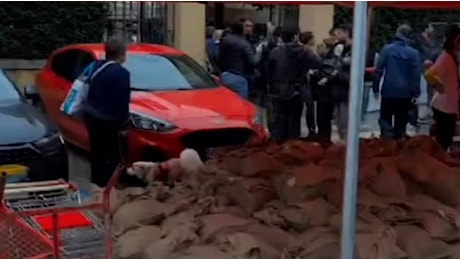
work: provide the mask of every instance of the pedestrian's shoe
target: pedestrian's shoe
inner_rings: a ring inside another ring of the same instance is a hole
[[[315,129],[309,129],[308,132],[308,139],[316,138],[317,137],[317,133],[316,133]]]

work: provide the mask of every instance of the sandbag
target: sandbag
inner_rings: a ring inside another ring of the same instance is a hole
[[[273,226],[277,227],[286,228],[287,226],[285,219],[280,216],[281,209],[285,207],[284,206],[282,202],[278,200],[267,203],[264,207],[264,208],[252,214],[252,217],[260,222],[269,226]]]
[[[435,198],[448,205],[453,207],[460,206],[460,189],[457,188],[460,186],[460,175],[457,169],[452,168],[435,159],[427,154],[417,154],[415,157],[410,154],[401,154],[397,160],[397,167],[400,172],[407,175],[417,183],[423,187],[423,190]]]
[[[199,230],[199,225],[187,224],[180,224],[173,228],[165,235],[159,240],[151,242],[144,250],[143,254],[143,258],[154,259],[160,259],[169,258],[172,254],[174,252],[182,250],[199,242],[199,236],[195,233]]]
[[[199,218],[200,222],[202,223],[202,227],[199,233],[203,241],[208,241],[214,238],[216,235],[221,234],[237,232],[243,231],[252,224],[254,224],[254,220],[247,218],[241,218],[236,216],[225,214],[210,214],[212,215],[207,215]]]
[[[301,202],[309,199],[313,199],[321,196],[325,196],[327,192],[325,186],[329,182],[333,182],[337,180],[339,175],[339,171],[333,168],[323,167],[314,164],[310,164],[302,167],[295,167],[285,170],[285,174],[280,174],[273,177],[273,183],[279,198],[288,204]]]
[[[284,163],[292,165],[293,164],[298,164],[316,162],[322,159],[324,155],[325,151],[320,145],[321,144],[315,143],[307,142],[299,140],[291,140],[282,144],[280,149],[274,156]]]
[[[268,259],[279,258],[282,252],[268,245],[263,241],[247,233],[241,232],[235,232],[237,233],[225,234],[219,234],[216,238],[216,242],[220,248],[231,255],[236,258],[251,259],[260,258],[264,259]]]
[[[319,198],[314,200],[300,203],[292,204],[281,210],[280,214],[285,220],[288,225],[293,229],[299,232],[306,230],[308,228],[327,225],[329,217],[333,214],[335,210],[333,206],[328,203],[322,198]]]
[[[395,231],[391,227],[383,225],[384,226],[377,227],[373,229],[369,232],[358,233],[356,236],[356,242],[357,254],[359,258],[370,259],[377,259],[388,258],[392,259],[397,258],[402,258],[406,257],[406,255],[397,244],[397,240]]]
[[[257,152],[241,159],[240,163],[242,164],[241,168],[241,172],[235,172],[242,176],[250,176],[254,177],[259,176],[270,176],[273,174],[277,174],[283,169],[283,165],[271,156],[264,152]]]
[[[181,212],[181,213],[167,217],[162,221],[160,226],[161,230],[161,236],[163,237],[170,233],[176,228],[179,226],[185,226],[189,228],[191,230],[198,229],[200,226],[200,222],[195,218],[191,212]]]
[[[226,253],[221,250],[216,246],[212,245],[194,245],[171,255],[171,258],[178,259],[231,259],[232,257],[230,254]]]
[[[286,246],[288,242],[293,239],[293,236],[289,233],[279,228],[273,227],[269,227],[264,225],[258,224],[253,224],[248,227],[244,232],[249,234],[260,240],[264,241],[268,245],[281,252]]]
[[[272,184],[268,181],[264,179],[258,178],[247,178],[243,179],[237,179],[231,184],[226,187],[226,193],[230,200],[248,213],[251,213],[258,210],[267,202],[275,198],[275,192]]]
[[[142,226],[138,228],[127,232],[118,238],[119,246],[119,251],[117,256],[121,258],[137,258],[141,257],[146,246],[151,243],[160,239],[161,235],[159,227],[155,226]]]
[[[132,229],[137,228],[143,225],[151,225],[159,223],[164,217],[168,207],[166,205],[155,200],[136,200],[123,205],[117,210],[113,216],[113,229],[115,235],[120,235],[127,231]]]
[[[426,231],[416,226],[412,225],[402,225],[394,227],[397,235],[397,242],[398,246],[406,252],[409,258],[414,258],[418,259],[422,258],[426,259],[441,258],[445,258],[449,256],[449,251],[450,249],[447,244],[439,240],[432,239]]]
[[[446,242],[452,242],[456,240],[460,239],[460,229],[454,224],[450,223],[446,216],[444,218],[439,214],[428,211],[413,211],[413,216],[421,223],[423,227],[429,234],[433,238],[442,240]]]
[[[395,163],[396,159],[392,157],[386,158],[375,157],[375,158],[370,159],[366,162],[360,168],[360,181],[368,187],[375,193],[380,196],[389,197],[400,198],[402,199],[406,197],[406,188],[404,183],[397,170]]]
[[[367,159],[377,157],[389,157],[397,155],[399,146],[397,141],[390,139],[381,139],[374,138],[370,139],[360,139],[360,159]]]
[[[338,258],[339,256],[340,250],[336,250],[340,247],[338,234],[330,228],[326,227],[317,227],[308,230],[302,233],[291,240],[289,242],[285,249],[283,250],[282,255],[283,258],[315,258],[316,255],[319,258]]]

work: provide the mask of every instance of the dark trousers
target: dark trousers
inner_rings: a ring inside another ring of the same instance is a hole
[[[295,139],[300,137],[301,119],[303,104],[302,98],[298,95],[289,100],[283,101],[272,100],[272,115],[268,118],[271,122],[272,126],[271,125],[272,130],[271,135],[272,139],[279,141],[290,139]]]
[[[335,105],[333,101],[331,100],[319,100],[317,103],[317,116],[318,132],[318,136],[326,140],[331,140],[332,128],[332,120],[334,112]]]
[[[452,144],[456,129],[456,122],[457,116],[454,114],[445,113],[434,108],[433,109],[433,117],[436,123],[436,141],[442,146],[444,150],[448,150]]]
[[[315,119],[316,111],[315,109],[313,96],[311,92],[311,88],[307,87],[304,91],[302,95],[303,96],[303,100],[305,104],[306,108],[306,123],[309,130],[309,136],[312,132],[315,133],[316,131],[316,123]]]
[[[112,121],[103,120],[87,115],[84,118],[89,136],[90,146],[91,182],[101,187],[105,187],[108,183],[113,173],[117,166],[121,161],[120,140],[120,133],[122,129],[119,123],[116,123]]]
[[[381,138],[389,138],[398,140],[403,138],[406,133],[406,127],[409,121],[409,112],[412,106],[411,99],[401,98],[388,98],[382,97],[381,102],[379,123],[381,131]]]

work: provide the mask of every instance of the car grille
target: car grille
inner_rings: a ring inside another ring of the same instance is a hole
[[[252,130],[244,128],[232,128],[228,129],[214,130],[209,130],[197,131],[184,136],[180,140],[184,147],[188,148],[197,149],[214,148],[218,147],[233,146],[242,145],[246,144],[249,139],[253,133]]]
[[[0,165],[5,164],[7,164],[26,163],[40,158],[40,156],[39,152],[31,148],[15,148],[7,149],[1,148],[0,151]]]

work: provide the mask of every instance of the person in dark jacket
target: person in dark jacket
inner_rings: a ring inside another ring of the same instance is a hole
[[[321,65],[322,61],[320,57],[313,50],[315,44],[315,40],[314,36],[312,32],[303,32],[300,36],[300,41],[303,45],[305,49],[307,56],[304,66],[306,67],[307,74],[312,72],[318,69]],[[315,99],[310,85],[310,81],[308,79],[307,85],[302,94],[303,99],[306,107],[306,122],[308,129],[309,137],[312,137],[316,135],[316,120],[315,122],[316,115],[315,104],[314,106]]]
[[[303,46],[296,41],[299,31],[295,28],[285,28],[282,33],[283,44],[274,48],[270,53],[268,64],[268,79],[269,83],[268,94],[272,101],[274,117],[273,128],[271,135],[272,139],[279,141],[289,139],[300,138],[300,123],[303,105],[301,94],[302,88],[306,88],[306,72],[305,61],[307,58],[307,54]]]
[[[409,112],[412,106],[412,101],[420,96],[420,78],[422,70],[419,52],[408,44],[412,29],[407,25],[401,25],[397,30],[396,34],[392,42],[384,46],[380,53],[374,75],[373,88],[374,95],[381,95],[380,117],[379,122],[381,130],[381,138],[387,138],[400,139],[404,137],[406,133],[406,129],[409,119]],[[380,81],[383,76],[383,83],[380,90]]]
[[[125,61],[126,55],[126,47],[124,43],[116,40],[110,40],[105,45],[105,60],[97,61],[95,66],[95,70],[107,62],[111,62],[89,81],[89,91],[84,109],[84,119],[88,131],[90,146],[91,182],[100,187],[105,187],[108,183],[117,165],[121,162],[120,139],[120,134],[128,122],[129,116],[130,90],[130,74],[121,64]]]
[[[317,111],[318,135],[324,141],[331,142],[332,124],[332,120],[334,113],[334,109],[337,109],[337,116],[336,120],[339,134],[341,139],[345,141],[348,117],[348,100],[349,78],[351,59],[351,27],[347,25],[341,25],[334,30],[336,42],[333,47],[328,50],[323,56],[323,63],[317,74],[313,78],[318,92]]]
[[[243,34],[243,28],[241,23],[236,23],[232,28],[231,32],[228,32],[221,40],[219,46],[219,57],[218,61],[221,74],[220,78],[223,85],[227,87],[236,93],[241,97],[248,100],[249,86],[249,80],[251,79],[256,63],[255,54],[249,42],[245,38]]]
[[[339,135],[342,141],[346,141],[346,136],[348,124],[348,110],[349,88],[351,61],[351,56],[352,30],[351,26],[347,24],[342,24],[335,29],[337,42],[334,48],[334,55],[336,59],[336,69],[332,82],[333,86],[332,90],[333,98],[335,99],[336,109],[336,121]]]

